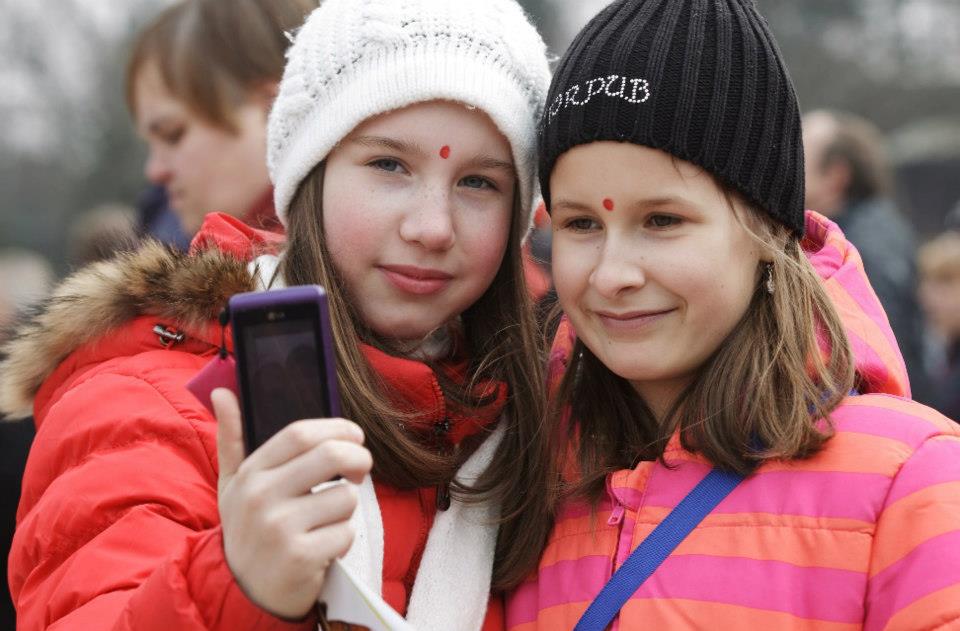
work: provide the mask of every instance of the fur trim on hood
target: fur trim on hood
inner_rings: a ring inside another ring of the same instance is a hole
[[[7,357],[0,365],[0,413],[20,418],[32,413],[33,400],[42,383],[67,356],[80,347],[107,334],[138,316],[151,315],[177,322],[187,331],[200,330],[213,321],[233,294],[254,290],[254,282],[245,262],[235,255],[213,248],[187,255],[151,240],[137,250],[81,269],[63,282],[44,306],[17,330],[13,338],[0,352]]]

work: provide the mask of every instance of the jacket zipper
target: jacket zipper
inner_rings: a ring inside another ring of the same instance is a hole
[[[624,534],[625,516],[626,509],[624,504],[617,495],[613,489],[612,481],[613,475],[608,476],[606,483],[608,494],[613,503],[613,507],[607,522],[609,526],[617,528],[616,545],[613,557],[613,563],[610,574],[610,578],[620,568],[631,552],[629,544],[627,545],[625,551],[622,539]],[[619,631],[620,625],[620,613],[618,612],[611,623],[610,631]]]

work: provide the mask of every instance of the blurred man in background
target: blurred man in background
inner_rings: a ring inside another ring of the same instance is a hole
[[[837,223],[861,254],[867,275],[887,314],[909,372],[914,399],[930,403],[929,386],[923,363],[922,324],[916,297],[915,237],[913,229],[893,203],[893,175],[879,130],[869,122],[852,114],[820,110],[804,116],[803,129],[806,169],[806,207],[824,214]]]

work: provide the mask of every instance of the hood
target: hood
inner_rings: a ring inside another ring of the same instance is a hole
[[[806,231],[802,246],[809,260],[820,277],[843,323],[854,357],[860,394],[883,393],[910,398],[911,393],[905,364],[887,317],[866,275],[860,255],[835,223],[812,211],[806,211]]]
[[[232,217],[217,213],[208,216],[187,254],[152,240],[146,241],[137,251],[119,254],[115,258],[85,267],[67,278],[53,293],[50,299],[18,329],[11,341],[0,352],[7,357],[0,365],[0,413],[13,417],[30,415],[38,389],[61,362],[76,350],[116,330],[137,317],[148,315],[179,323],[187,334],[196,333],[208,337],[207,331],[230,297],[237,293],[254,290],[254,283],[246,263],[257,254],[279,249],[283,236],[254,229]]]
[[[860,255],[835,223],[812,211],[807,211],[805,218],[805,236],[802,243],[803,250],[819,276],[841,319],[853,353],[860,394],[883,393],[909,398],[911,393],[905,364],[885,313],[867,278]],[[576,331],[564,316],[554,339],[549,360],[548,374],[550,390],[555,391],[559,384],[573,349]]]

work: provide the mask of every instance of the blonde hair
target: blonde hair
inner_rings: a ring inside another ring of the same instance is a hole
[[[549,418],[554,427],[567,428],[559,441],[574,440],[578,478],[572,492],[595,502],[601,498],[607,473],[636,466],[639,461],[661,459],[670,437],[678,431],[684,448],[703,455],[718,468],[748,474],[765,461],[808,458],[818,452],[833,433],[828,416],[855,385],[853,359],[841,320],[802,249],[799,237],[764,213],[751,209],[745,217],[736,209],[737,194],[724,189],[728,203],[744,227],[771,260],[775,292],[769,294],[762,262],[751,302],[742,319],[703,366],[663,419],[659,420],[627,381],[612,372],[578,340],[565,374],[550,405]],[[562,422],[567,413],[576,423]]]
[[[960,232],[947,232],[938,236],[921,247],[918,252],[917,258],[919,271],[922,278],[930,278],[935,277],[944,278],[960,276]]]
[[[318,4],[318,0],[182,0],[161,13],[138,36],[134,42],[126,71],[126,99],[129,111],[136,117],[135,83],[145,64],[155,63],[167,90],[212,125],[235,133],[234,111],[249,98],[251,91],[281,80],[285,62],[285,52],[289,45],[286,33],[301,26],[306,17]]]
[[[486,471],[471,487],[451,484],[451,490],[465,502],[491,497],[501,507],[501,522],[495,558],[493,588],[506,589],[518,584],[536,564],[552,522],[552,506],[547,491],[552,481],[547,440],[543,427],[542,355],[521,263],[521,243],[527,229],[516,191],[509,239],[502,265],[487,292],[461,315],[472,376],[466,386],[441,382],[445,397],[466,408],[484,403],[471,396],[474,384],[485,379],[507,382],[510,394],[501,423],[506,423],[504,440]],[[289,210],[287,247],[279,271],[287,285],[318,283],[327,288],[338,364],[338,375],[345,416],[363,426],[374,461],[374,474],[400,489],[452,483],[454,474],[479,443],[461,445],[459,453],[438,453],[406,434],[398,424],[411,413],[397,406],[363,356],[360,343],[369,343],[396,354],[389,341],[380,339],[363,323],[338,277],[324,238],[322,215],[324,164],[319,164],[300,185]]]

